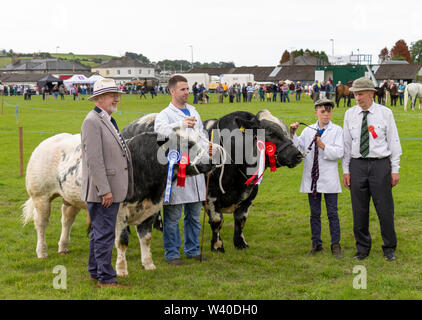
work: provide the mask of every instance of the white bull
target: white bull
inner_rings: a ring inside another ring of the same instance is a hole
[[[86,203],[81,200],[82,171],[81,160],[81,140],[79,134],[74,135],[63,133],[47,139],[40,144],[33,152],[28,164],[26,176],[26,188],[30,197],[23,206],[23,213],[24,225],[33,219],[37,233],[37,242],[36,251],[38,258],[47,258],[47,245],[45,237],[45,231],[48,224],[51,210],[51,201],[60,195],[63,199],[61,224],[62,228],[58,249],[59,254],[67,254],[69,251],[70,231],[76,216],[81,209],[87,209]],[[134,205],[121,206],[118,214],[116,228],[116,246],[118,253],[116,265],[116,271],[119,276],[128,275],[126,260],[124,256],[125,248],[121,246],[119,240],[125,218],[129,217],[129,221],[135,219],[137,225],[158,211],[160,207],[151,206],[142,212],[136,211]],[[150,250],[151,233],[147,233],[141,237],[138,232],[140,242],[142,266],[147,270],[156,270]]]

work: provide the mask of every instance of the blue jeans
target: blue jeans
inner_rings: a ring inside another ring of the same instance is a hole
[[[301,93],[301,91],[296,91],[296,100],[299,101],[300,101]]]
[[[404,93],[399,93],[399,98],[400,104],[402,107],[404,100]]]
[[[193,104],[197,104],[198,102],[198,93],[194,93],[193,98],[194,96],[193,103]]]
[[[286,99],[289,103],[290,101],[288,92],[283,92],[283,102],[286,102]]]
[[[179,223],[182,211],[182,207],[184,207],[184,254],[188,257],[194,257],[200,255],[200,245],[199,238],[201,227],[199,219],[201,212],[201,202],[193,202],[195,203],[190,203],[175,205],[167,205],[163,206],[163,214],[164,218],[163,225],[163,244],[165,252],[165,260],[168,261],[173,259],[180,258],[179,249],[181,245],[181,241],[179,229]]]

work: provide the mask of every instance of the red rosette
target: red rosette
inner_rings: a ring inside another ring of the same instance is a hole
[[[375,140],[378,136],[375,131],[375,129],[373,125],[370,125],[368,128],[368,130],[372,135]]]
[[[276,145],[272,142],[265,142],[266,149],[266,153],[269,159],[271,172],[275,172],[277,170],[276,165],[275,152],[276,154]]]
[[[189,158],[188,154],[184,153],[182,153],[181,158],[179,164],[179,168],[177,178],[177,186],[182,187],[186,186],[185,185],[186,173],[186,168],[190,161],[189,162]]]

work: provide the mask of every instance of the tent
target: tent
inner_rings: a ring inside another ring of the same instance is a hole
[[[87,79],[91,82],[90,83],[94,84],[97,80],[101,80],[105,78],[103,77],[102,76],[97,74],[93,74],[92,76]]]
[[[51,75],[48,75],[44,77],[37,81],[37,84],[38,88],[41,88],[46,86],[47,85],[49,89],[53,87],[56,84],[60,85],[62,82],[63,84],[62,80]]]
[[[64,85],[68,88],[72,87],[75,84],[92,84],[93,82],[88,79],[85,75],[79,74],[75,74],[70,78],[66,80],[63,81]]]

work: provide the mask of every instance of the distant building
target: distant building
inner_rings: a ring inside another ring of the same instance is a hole
[[[97,73],[102,76],[108,78],[112,78],[118,82],[134,80],[151,79],[155,78],[155,69],[153,65],[148,64],[144,64],[137,60],[124,57],[123,58],[111,60],[98,66],[93,67],[91,71]]]
[[[314,82],[315,76],[315,72],[316,66],[310,65],[289,65],[285,66],[246,66],[230,68],[194,68],[189,71],[189,73],[206,73],[212,76],[219,76],[223,74],[254,74],[254,81],[259,82],[277,82],[287,80],[295,81],[295,82],[299,81],[305,84]]]
[[[9,73],[26,74],[37,73],[52,74],[56,74],[57,76],[65,74],[74,74],[85,73],[90,72],[90,68],[81,65],[75,62],[70,62],[59,59],[21,59],[16,63],[12,63],[4,67],[0,68],[0,73]]]
[[[397,82],[401,80],[405,81],[409,83],[411,82],[415,82],[420,74],[422,69],[422,65],[416,64],[381,64],[375,73],[375,77],[377,81],[381,82],[385,80],[393,80]]]

